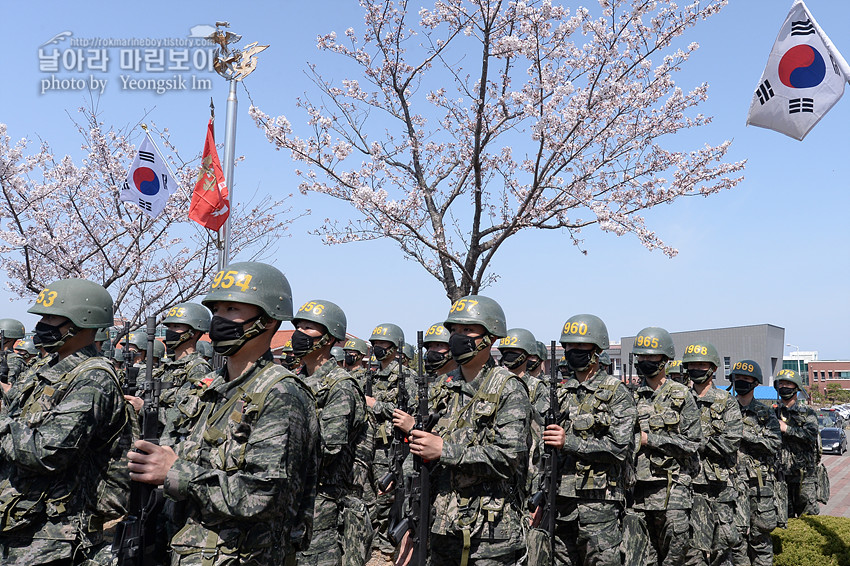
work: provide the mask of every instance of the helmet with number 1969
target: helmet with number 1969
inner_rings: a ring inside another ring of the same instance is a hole
[[[746,359],[735,362],[732,368],[729,376],[732,381],[736,375],[748,376],[754,378],[759,384],[763,384],[763,375],[759,364],[753,360]]]
[[[451,331],[451,326],[457,324],[471,324],[483,326],[487,333],[498,338],[504,337],[507,333],[506,318],[502,307],[494,300],[488,297],[480,295],[469,295],[457,300],[452,305],[449,313],[443,325]]]
[[[563,327],[560,339],[562,345],[569,343],[586,343],[593,344],[601,350],[605,350],[609,348],[610,344],[607,328],[603,321],[597,316],[590,314],[580,314],[571,317],[567,320]]]
[[[213,279],[211,289],[202,302],[204,306],[211,309],[213,304],[220,301],[228,301],[254,305],[260,308],[272,319],[282,321],[292,320],[293,309],[291,288],[287,279],[276,267],[260,262],[238,262],[229,265],[215,275]]]

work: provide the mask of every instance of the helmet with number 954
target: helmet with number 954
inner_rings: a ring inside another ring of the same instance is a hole
[[[325,300],[311,300],[304,304],[300,308],[295,314],[292,320],[293,325],[297,326],[299,320],[315,322],[325,327],[330,335],[338,340],[346,340],[347,319],[341,308],[333,302]]]
[[[655,355],[660,354],[671,360],[675,358],[675,348],[672,337],[665,329],[657,327],[648,327],[641,330],[634,339],[633,353],[636,355]]]
[[[562,345],[569,343],[588,343],[593,344],[601,350],[605,350],[609,348],[610,344],[607,328],[603,321],[597,316],[590,314],[580,314],[571,317],[567,320],[563,327],[560,339]]]
[[[34,314],[63,316],[67,318],[78,328],[105,328],[113,326],[113,301],[111,296],[105,288],[94,282],[82,279],[63,279],[51,283],[40,292],[35,303],[27,312]]]
[[[214,303],[221,301],[229,301],[257,306],[271,318],[280,321],[287,321],[292,319],[293,308],[291,287],[283,273],[273,266],[259,262],[238,262],[229,265],[214,276],[210,292],[205,297],[201,303],[210,309]]]
[[[507,333],[506,318],[502,307],[494,300],[488,297],[479,295],[469,295],[455,301],[452,305],[444,324],[447,329],[451,330],[451,325],[460,324],[471,324],[483,326],[487,333],[498,338],[504,337]]]
[[[196,330],[203,332],[208,332],[210,327],[210,313],[208,309],[201,305],[194,303],[181,303],[170,308],[162,324],[185,324]]]

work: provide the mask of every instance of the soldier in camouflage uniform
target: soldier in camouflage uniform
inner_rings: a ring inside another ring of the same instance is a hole
[[[737,496],[737,457],[743,429],[739,405],[729,393],[714,386],[713,377],[721,364],[720,357],[715,347],[707,342],[697,342],[686,346],[681,364],[692,385],[702,425],[703,440],[699,450],[699,468],[694,471],[693,480],[694,495],[691,520],[692,529],[691,548],[688,552],[687,565],[709,565],[718,566],[729,561],[731,549],[740,545],[741,536],[734,524]]]
[[[35,363],[40,356],[40,353],[35,344],[32,338],[23,338],[15,342],[14,347],[14,351],[23,359],[23,365],[22,372]]]
[[[732,562],[736,565],[771,566],[773,562],[773,546],[770,533],[777,526],[777,510],[775,500],[777,454],[781,447],[781,433],[779,423],[772,408],[754,399],[754,388],[762,382],[762,372],[759,364],[751,360],[741,360],[734,364],[729,378],[733,383],[742,416],[743,429],[738,458],[739,501],[735,524],[742,536],[742,541],[732,549]]]
[[[350,337],[344,342],[343,349],[346,356],[343,368],[359,381],[362,389],[364,385],[363,381],[366,370],[363,363],[363,358],[368,355],[369,351],[368,345],[365,341],[355,337]]]
[[[665,375],[669,378],[690,388],[690,380],[687,375],[682,366],[682,360],[671,360],[665,368]]]
[[[211,342],[204,340],[198,340],[196,347],[197,352],[209,363],[211,364],[214,356],[214,353]]]
[[[99,329],[95,337],[94,346],[99,355],[105,356],[111,356],[111,343],[108,329]],[[105,344],[109,344],[106,347]]]
[[[326,300],[313,300],[304,304],[293,317],[293,324],[296,329],[292,336],[293,353],[303,361],[300,375],[316,397],[321,435],[321,458],[313,526],[313,538],[309,549],[298,554],[298,564],[317,566],[352,565],[364,565],[371,551],[372,527],[361,497],[363,488],[355,482],[355,451],[366,431],[366,408],[364,395],[356,381],[330,356],[336,341],[345,339],[346,319],[344,312],[335,304]]]
[[[431,566],[517,564],[526,552],[523,520],[525,504],[520,495],[521,483],[526,472],[530,437],[530,421],[531,407],[524,383],[505,368],[494,365],[490,352],[493,341],[507,334],[504,312],[498,304],[487,297],[472,295],[460,299],[453,304],[444,325],[451,332],[450,347],[453,358],[461,366],[446,377],[443,396],[434,403],[440,418],[431,432],[415,429],[410,432],[410,452],[432,463],[434,505],[431,532]]]
[[[543,373],[544,368],[543,363],[548,357],[549,353],[547,347],[540,341],[536,341],[536,348],[534,352],[529,352],[526,368],[526,373],[532,377],[546,382],[546,377]]]
[[[376,326],[370,338],[374,356],[381,366],[372,376],[372,396],[367,396],[366,401],[375,420],[375,451],[372,468],[372,477],[379,482],[390,470],[390,450],[392,439],[392,415],[397,406],[397,396],[399,384],[400,367],[398,361],[398,345],[404,342],[403,330],[395,324],[385,323]],[[392,555],[395,549],[387,537],[389,522],[389,515],[394,499],[395,485],[387,493],[377,493],[377,500],[375,530],[375,545],[386,556]]]
[[[272,361],[271,340],[283,320],[292,319],[292,303],[290,285],[279,269],[257,262],[240,262],[229,265],[214,277],[211,291],[202,302],[213,312],[209,333],[216,353],[228,357],[225,365],[199,396],[188,396],[180,403],[190,421],[189,436],[170,447],[137,440],[137,452],[129,452],[131,479],[164,487],[165,496],[186,504],[186,518],[183,526],[170,541],[172,565],[232,565],[255,566],[294,564],[296,552],[307,549],[311,535],[319,458],[319,432],[315,400],[308,386],[298,377]],[[194,409],[182,405],[191,402]]]
[[[666,377],[663,367],[676,356],[672,338],[665,329],[649,327],[640,331],[635,339],[633,350],[637,358],[637,370],[643,381],[634,394],[636,400],[638,420],[635,439],[637,451],[633,509],[644,518],[649,535],[646,563],[679,566],[684,563],[689,545],[690,514],[692,505],[691,472],[693,461],[702,440],[700,414],[689,388]]]
[[[17,385],[15,395],[5,399],[0,418],[0,562],[5,566],[30,566],[37,565],[66,566],[83,563],[101,543],[103,522],[123,514],[129,480],[125,470],[118,468],[119,477],[107,474],[110,464],[120,459],[123,449],[118,443],[131,417],[114,371],[108,362],[97,355],[93,345],[96,330],[113,325],[113,302],[108,292],[98,284],[80,279],[64,279],[52,283],[39,294],[35,304],[28,312],[42,316],[35,330],[42,348],[47,352],[26,374],[26,379]],[[108,477],[117,488],[123,475],[123,488],[112,492],[106,488]]]
[[[0,319],[0,328],[3,332],[4,340],[0,345],[0,349],[3,353],[0,359],[0,383],[13,385],[26,366],[24,358],[20,354],[15,351],[14,346],[18,340],[24,339],[25,329],[23,324],[19,320],[8,318]]]
[[[805,514],[814,515],[819,514],[819,504],[817,500],[817,469],[820,459],[821,446],[816,412],[810,407],[797,403],[797,394],[804,391],[801,380],[794,370],[782,369],[775,378],[774,385],[780,398],[775,410],[782,434],[782,448],[781,457],[782,469],[788,490],[788,517],[797,517]]]
[[[622,565],[621,544],[623,537],[622,522],[631,467],[636,417],[634,400],[624,384],[601,367],[600,356],[609,346],[608,331],[603,321],[594,315],[582,314],[569,318],[563,328],[560,340],[571,373],[559,386],[557,391],[561,414],[558,424],[548,424],[543,436],[545,443],[558,449],[561,478],[556,500],[556,520],[554,548],[556,563],[572,565]],[[549,411],[548,394],[537,407],[541,415]],[[542,518],[539,510],[535,515],[536,521]]]

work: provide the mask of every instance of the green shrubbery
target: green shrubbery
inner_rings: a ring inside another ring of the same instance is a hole
[[[827,516],[805,516],[801,518],[789,520],[787,529],[775,529],[772,534],[775,555],[774,562],[775,566],[850,566],[850,518],[843,518]]]

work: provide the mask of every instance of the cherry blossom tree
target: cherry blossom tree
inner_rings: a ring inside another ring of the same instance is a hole
[[[105,126],[91,109],[80,108],[84,121],[74,124],[83,138],[81,163],[76,163],[70,156],[58,157],[46,141],[27,154],[32,142],[26,139],[12,144],[5,124],[0,124],[0,265],[8,275],[7,287],[21,298],[37,295],[50,282],[60,278],[79,277],[98,282],[109,290],[114,300],[116,317],[128,320],[134,328],[141,325],[149,314],[162,318],[167,307],[205,294],[213,271],[217,266],[217,235],[188,220],[189,203],[198,172],[200,156],[185,162],[170,142],[167,130],[159,132],[160,148],[170,163],[179,187],[160,216],[153,220],[134,204],[119,201],[119,192],[136,151],[127,134]],[[255,257],[266,252],[275,239],[285,233],[287,221],[283,201],[266,200],[233,207],[231,255],[243,253]]]
[[[707,97],[706,83],[684,92],[672,78],[699,46],[682,42],[682,34],[726,5],[724,0],[692,1],[682,7],[671,2],[640,0],[599,0],[596,10],[580,7],[573,10],[546,1],[439,0],[415,13],[406,0],[360,0],[365,16],[363,30],[319,36],[318,48],[338,56],[347,69],[329,78],[313,63],[306,69],[314,88],[296,102],[306,115],[303,127],[295,127],[284,115],[273,118],[254,106],[250,112],[270,141],[300,163],[301,193],[316,192],[350,203],[356,210],[348,220],[328,219],[316,230],[329,245],[385,237],[395,240],[405,255],[418,262],[443,284],[450,299],[479,291],[497,278],[490,268],[494,256],[508,237],[526,229],[559,230],[581,249],[580,231],[591,224],[619,236],[632,234],[646,247],[673,256],[678,252],[647,227],[641,211],[691,195],[709,195],[737,185],[745,162],[724,163],[729,141],[688,150],[675,149],[675,133],[710,123],[710,118],[694,111]]]

